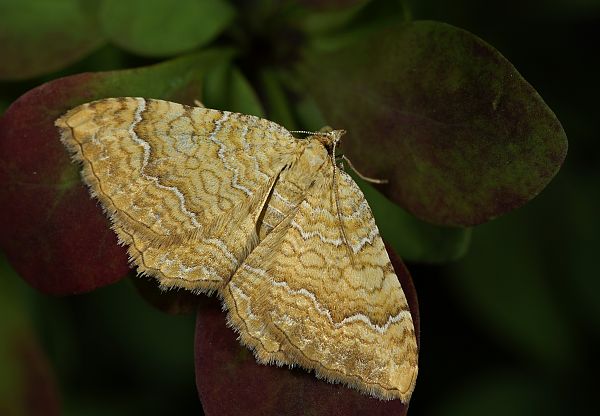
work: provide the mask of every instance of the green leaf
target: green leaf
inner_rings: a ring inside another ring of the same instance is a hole
[[[47,293],[66,294],[88,291],[116,281],[125,276],[129,269],[125,249],[117,245],[116,237],[109,227],[108,220],[95,200],[91,198],[79,178],[79,168],[69,160],[69,156],[60,141],[53,121],[67,110],[82,103],[106,97],[135,96],[164,99],[189,104],[195,99],[202,98],[202,82],[207,68],[229,58],[230,53],[226,51],[215,51],[196,54],[149,67],[128,70],[81,74],[52,81],[28,92],[11,105],[0,121],[0,228],[0,245],[19,274],[33,286]]]
[[[233,111],[253,115],[260,117],[264,117],[264,111],[261,103],[257,95],[252,86],[244,76],[241,71],[236,68],[233,68],[231,73],[230,84],[230,107],[229,111]]]
[[[310,95],[306,93],[306,88],[298,78],[288,70],[267,69],[262,71],[261,84],[261,90],[265,98],[269,114],[269,118],[279,122],[289,130],[296,130],[317,131],[327,125],[315,101]]]
[[[386,196],[421,219],[437,224],[465,226],[481,223],[521,206],[540,192],[557,172],[566,154],[567,142],[562,126],[537,93],[499,52],[474,35],[446,24],[434,22],[412,22],[380,31],[365,39],[333,52],[308,51],[298,69],[332,128],[346,128],[350,133],[343,139],[344,149],[361,172],[368,176],[389,178],[390,183],[379,188]]]
[[[317,131],[327,125],[324,117],[313,98],[307,95],[306,95],[295,104],[295,114],[299,121],[301,130]]]
[[[371,33],[390,25],[409,20],[410,14],[404,0],[394,0],[390,1],[370,1],[356,2],[353,6],[342,9],[309,14],[301,23],[304,32],[310,36],[311,47],[324,51],[338,49],[358,40],[363,39]]]
[[[368,183],[360,178],[351,170],[347,169],[362,190],[370,205],[382,236],[397,252],[406,261],[413,262],[440,263],[455,260],[463,256],[468,251],[471,233],[471,229],[436,226],[419,220],[389,200]]]
[[[240,71],[229,62],[225,62],[214,67],[206,73],[204,80],[204,88],[203,103],[206,107],[216,109],[242,113],[263,117],[264,111],[259,99],[252,86]]]
[[[132,52],[146,56],[169,56],[186,52],[206,44],[218,35],[231,21],[234,15],[234,9],[226,2],[222,0],[179,0],[175,3],[168,0],[104,0],[100,9],[99,18],[103,29],[109,38],[116,44]]]
[[[9,80],[19,80],[34,77],[61,69],[77,61],[101,45],[103,38],[94,20],[87,12],[79,0],[10,0],[0,2],[0,58],[2,62],[0,66],[0,79]]]
[[[260,89],[264,96],[268,119],[278,123],[289,130],[293,130],[298,129],[294,117],[285,89],[279,79],[278,71],[271,69],[264,69],[260,74]]]

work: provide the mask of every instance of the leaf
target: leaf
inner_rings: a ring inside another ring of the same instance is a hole
[[[230,84],[230,111],[240,112],[241,113],[254,115],[260,117],[264,117],[264,111],[257,95],[252,86],[242,73],[238,68],[233,68],[231,73]]]
[[[280,368],[275,366],[258,364],[251,352],[237,342],[235,332],[226,326],[226,314],[221,311],[220,302],[215,298],[199,307],[197,318],[195,354],[196,366],[196,383],[206,416],[252,415],[310,415],[314,416],[325,415],[406,415],[407,407],[398,400],[392,401],[383,401],[361,394],[354,390],[339,384],[330,384],[301,369]],[[415,325],[415,330],[418,339],[419,329],[418,308],[416,294],[410,275],[400,259],[388,248],[392,262],[406,295]]]
[[[226,62],[217,65],[207,72],[204,81],[204,105],[209,108],[243,113],[263,117],[264,111],[257,95],[252,86],[240,71],[230,62]]]
[[[269,68],[262,70],[259,76],[260,85],[259,90],[263,93],[266,110],[269,120],[276,122],[280,124],[289,130],[294,130],[298,129],[285,91],[279,79],[278,71]]]
[[[423,220],[442,225],[469,226],[487,221],[522,205],[540,192],[557,172],[566,155],[567,141],[562,126],[537,93],[499,52],[472,34],[446,24],[425,21],[401,24],[378,32],[363,40],[331,52],[308,51],[304,62],[297,67],[328,121],[334,128],[346,128],[349,132],[343,140],[344,150],[361,172],[367,176],[389,178],[389,184],[378,187],[387,197]]]
[[[369,34],[379,30],[386,26],[398,24],[400,22],[410,20],[410,13],[405,0],[395,0],[391,1],[369,1],[357,2],[352,6],[337,10],[325,11],[310,14],[303,19],[301,23],[304,32],[308,34],[310,38],[311,46],[320,50],[333,50],[369,36]]]
[[[114,43],[131,52],[146,56],[169,56],[179,54],[206,44],[220,33],[231,21],[234,16],[234,9],[224,0],[179,0],[175,5],[172,1],[164,0],[104,0],[100,8],[99,17],[101,25],[106,34]]]
[[[59,396],[55,378],[45,353],[42,349],[32,329],[27,306],[27,294],[26,289],[16,274],[1,255],[0,263],[0,414],[5,415],[25,416],[60,415],[60,409]]]
[[[125,276],[129,270],[125,250],[117,245],[117,240],[97,202],[91,198],[79,178],[79,168],[70,162],[68,155],[59,140],[57,130],[53,124],[56,118],[74,106],[100,98],[120,96],[140,96],[165,99],[191,104],[194,99],[201,97],[203,74],[206,68],[224,59],[228,52],[214,50],[148,67],[130,70],[82,74],[59,79],[33,89],[15,101],[0,120],[0,225],[3,231],[0,235],[0,245],[19,274],[33,286],[44,292],[54,294],[67,294],[88,291],[116,281]]]
[[[471,229],[437,226],[421,221],[390,201],[372,186],[358,177],[350,169],[346,169],[358,184],[368,200],[383,238],[392,246],[406,262],[441,263],[456,260],[467,253],[470,243]]]
[[[86,11],[79,0],[34,1],[30,0],[16,1],[0,1],[0,55],[2,62],[0,66],[0,80],[20,80],[34,77],[61,69],[77,61],[101,45],[104,40],[93,19]]]

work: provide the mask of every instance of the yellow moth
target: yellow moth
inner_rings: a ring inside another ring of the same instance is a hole
[[[127,97],[104,99],[75,107],[57,120],[63,142],[82,167],[82,178],[105,209],[120,240],[125,245],[139,272],[155,277],[162,288],[183,288],[196,292],[217,292],[227,309],[229,324],[238,332],[241,342],[252,350],[260,363],[299,365],[315,372],[317,376],[332,382],[341,382],[380,399],[399,399],[407,403],[416,383],[418,353],[413,323],[405,297],[380,236],[366,199],[352,178],[335,164],[335,148],[343,131],[318,132],[300,140],[274,122],[252,116],[149,99]]]

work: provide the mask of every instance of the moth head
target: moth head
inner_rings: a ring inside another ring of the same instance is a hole
[[[346,133],[346,130],[341,129],[337,130],[333,130],[326,132],[320,132],[315,134],[314,137],[331,153],[334,148],[340,140],[342,136]]]

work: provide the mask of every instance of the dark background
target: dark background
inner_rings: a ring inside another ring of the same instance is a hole
[[[600,320],[600,275],[597,264],[600,246],[599,144],[600,114],[598,103],[600,62],[597,40],[600,36],[600,3],[592,0],[565,1],[412,1],[413,18],[439,20],[467,29],[493,45],[511,61],[523,76],[533,85],[561,121],[569,139],[569,152],[564,166],[547,188],[528,205],[473,230],[471,247],[464,259],[442,266],[409,264],[419,296],[421,316],[420,372],[409,415],[572,415],[597,414],[596,406]],[[193,344],[194,316],[170,316],[148,306],[128,279],[86,295],[58,298],[43,296],[27,286],[3,262],[1,303],[8,312],[4,320],[26,319],[31,322],[58,380],[65,415],[202,414],[194,383]],[[0,84],[3,107],[24,92],[42,82],[38,80]],[[0,400],[11,394],[4,389],[6,378],[0,375]],[[0,371],[11,364],[0,358]],[[133,65],[145,62],[128,57]]]

